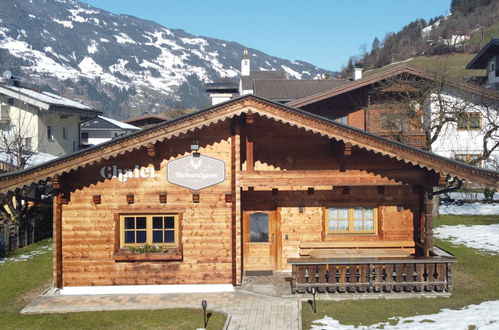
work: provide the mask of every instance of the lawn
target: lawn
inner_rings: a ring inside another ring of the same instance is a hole
[[[329,301],[317,301],[317,314],[313,313],[311,306],[306,302],[302,302],[302,315],[303,329],[310,329],[311,322],[322,318],[326,315],[331,317],[346,325],[368,325],[383,322],[387,322],[389,317],[400,316],[408,316],[437,313],[443,308],[458,309],[471,304],[475,304],[485,301],[499,299],[499,286],[497,280],[499,276],[499,256],[492,256],[464,246],[455,246],[447,242],[436,240],[435,244],[452,253],[458,259],[458,263],[454,266],[454,290],[450,298],[430,298],[398,299],[394,300],[376,299],[371,300],[335,302]],[[499,216],[448,216],[440,216],[435,222],[435,226],[464,224],[485,225],[499,223]]]
[[[0,329],[127,329],[194,329],[203,327],[203,310],[189,309],[149,310],[131,311],[101,312],[30,315],[19,314],[20,310],[30,301],[49,287],[52,275],[52,253],[48,252],[23,262],[7,262],[0,266],[0,293]],[[225,321],[225,315],[213,313],[209,320],[208,329],[221,329]],[[51,243],[45,240],[26,248],[20,249],[8,257],[13,257],[28,253]]]

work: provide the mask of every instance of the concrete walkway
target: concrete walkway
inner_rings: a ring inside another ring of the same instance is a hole
[[[116,310],[157,309],[180,308],[200,308],[202,299],[208,301],[208,310],[227,314],[230,319],[227,329],[291,329],[301,329],[301,322],[300,303],[298,298],[290,298],[272,297],[239,290],[231,293],[191,294],[107,295],[62,296],[55,293],[48,293],[40,296],[23,309],[22,313],[30,314],[37,313],[55,313]]]

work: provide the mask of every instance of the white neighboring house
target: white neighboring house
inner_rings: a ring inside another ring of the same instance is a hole
[[[499,150],[497,146],[499,142],[499,93],[491,91],[490,95],[476,96],[473,97],[469,96],[460,97],[454,93],[449,93],[440,96],[445,99],[443,103],[456,109],[465,109],[464,114],[460,116],[457,122],[450,122],[445,124],[437,139],[432,145],[432,151],[437,154],[450,158],[456,159],[468,163],[482,155],[485,147],[489,150],[495,147],[488,160],[480,162],[479,166],[499,170]],[[438,101],[434,100],[430,107],[432,116],[436,116],[439,108]]]
[[[122,135],[139,131],[141,128],[116,120],[99,115],[96,117],[81,123],[81,142],[82,146],[91,146],[100,144],[111,140]]]
[[[12,145],[22,146],[22,152],[29,158],[47,160],[52,157],[45,155],[51,155],[57,157],[80,150],[79,128],[80,122],[96,116],[102,113],[80,102],[68,99],[48,92],[38,91],[24,87],[17,83],[13,84],[0,84],[0,131],[2,139],[0,143],[0,151],[4,153],[4,160],[12,157],[13,150]],[[28,165],[35,165],[28,159]],[[12,166],[18,166],[12,161]]]

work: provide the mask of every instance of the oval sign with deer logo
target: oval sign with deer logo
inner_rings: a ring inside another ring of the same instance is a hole
[[[170,183],[195,190],[199,190],[223,182],[225,179],[225,163],[221,160],[202,155],[197,154],[170,161],[167,166],[167,179]]]

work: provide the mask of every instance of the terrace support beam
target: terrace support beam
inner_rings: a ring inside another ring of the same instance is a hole
[[[424,227],[424,239],[423,252],[425,257],[429,257],[432,254],[433,250],[433,198],[430,191],[426,189],[423,196],[424,214],[424,223],[422,227]]]

